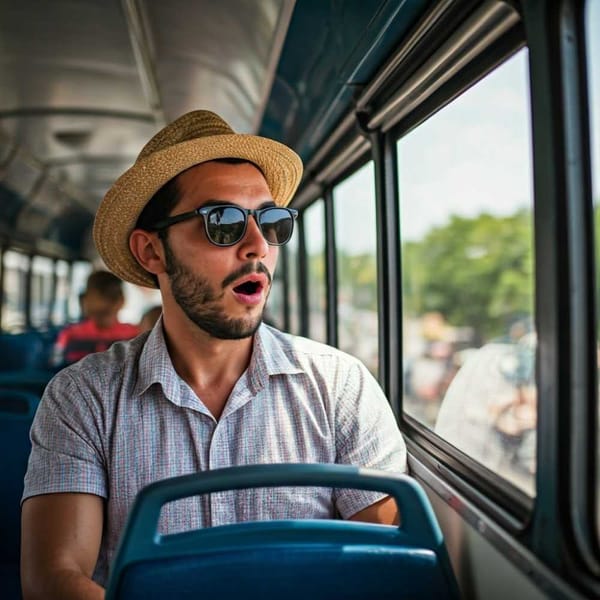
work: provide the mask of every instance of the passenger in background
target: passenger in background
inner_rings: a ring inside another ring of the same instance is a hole
[[[107,350],[115,341],[131,339],[140,333],[140,328],[134,324],[122,323],[118,320],[118,314],[124,304],[124,296],[122,288],[122,280],[107,271],[95,271],[90,274],[87,281],[86,288],[81,297],[81,306],[84,319],[79,323],[68,325],[59,333],[55,344],[52,361],[54,367],[66,366],[79,360],[88,354]]]
[[[407,451],[389,404],[376,380],[359,360],[337,349],[279,331],[262,322],[280,246],[290,241],[296,212],[287,208],[303,173],[300,158],[286,146],[267,138],[235,133],[217,114],[196,110],[177,119],[149,140],[135,163],[108,192],[96,215],[93,239],[107,267],[129,282],[161,290],[163,312],[160,325],[130,341],[114,344],[109,351],[87,357],[58,374],[47,387],[31,430],[32,448],[24,487],[21,574],[26,597],[100,599],[124,524],[138,492],[149,483],[174,476],[238,465],[273,463],[337,463],[405,473]],[[161,534],[251,520],[334,518],[338,514],[347,519],[391,524],[399,521],[396,503],[383,492],[316,488],[264,488],[207,495],[171,503],[161,519]]]
[[[158,305],[150,308],[145,311],[140,320],[139,326],[140,332],[143,332],[151,330],[160,317],[162,313],[162,306]]]

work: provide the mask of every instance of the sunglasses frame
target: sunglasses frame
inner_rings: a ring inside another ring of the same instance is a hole
[[[292,238],[294,224],[299,212],[295,209],[273,205],[257,209],[247,209],[236,205],[228,204],[215,204],[200,207],[191,211],[172,216],[159,221],[152,226],[152,231],[162,231],[173,225],[201,215],[203,221],[207,238],[211,244],[220,247],[229,247],[238,243],[244,238],[247,228],[249,216],[253,216],[267,244],[273,246],[280,246],[284,245]],[[239,210],[244,216],[244,222],[243,229],[238,239],[230,243],[217,243],[211,237],[209,232],[208,217],[213,210],[228,208]],[[288,213],[292,221],[292,226],[289,237],[286,241],[279,243],[274,243],[268,240],[263,231],[260,219],[261,215],[273,209],[283,210]]]

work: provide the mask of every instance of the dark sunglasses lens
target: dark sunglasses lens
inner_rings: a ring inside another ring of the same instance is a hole
[[[246,216],[243,211],[235,207],[218,207],[210,211],[206,218],[206,227],[208,236],[214,244],[226,246],[235,244],[240,240],[244,233],[245,229]]]
[[[274,207],[264,210],[260,215],[260,227],[263,235],[267,242],[272,245],[281,245],[286,243],[290,238],[293,232],[293,227],[294,223],[293,218],[287,210],[282,208]]]

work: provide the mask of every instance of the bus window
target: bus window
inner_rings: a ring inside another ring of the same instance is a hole
[[[63,260],[58,260],[55,265],[56,279],[56,287],[53,310],[52,311],[52,323],[55,325],[59,325],[64,324],[67,320],[67,312],[69,293],[69,266],[67,262]]]
[[[600,313],[598,301],[600,297],[600,278],[598,274],[600,251],[600,111],[598,107],[600,100],[600,42],[598,35],[600,28],[600,3],[588,1],[586,5],[586,29],[588,68],[589,102],[590,112],[591,134],[592,195],[594,202],[594,214],[596,253],[596,275],[597,321],[600,321]],[[598,515],[600,515],[600,472],[596,478],[597,493],[596,498]],[[598,468],[600,470],[600,434],[597,439],[599,455]],[[600,358],[600,331],[598,331],[598,355]],[[600,534],[600,518],[598,518],[597,525],[599,536]],[[597,429],[600,433],[600,421]]]
[[[398,153],[402,243],[404,412],[530,495],[534,494],[536,411],[533,240],[533,201],[527,53],[524,49],[398,142]]]
[[[30,264],[30,258],[22,253],[8,249],[3,256],[3,265],[5,270],[4,279],[4,300],[2,310],[2,322],[1,326],[3,331],[12,332],[17,332],[22,331],[26,328],[27,322],[26,314],[27,276]]]
[[[51,317],[50,312],[51,308],[54,282],[54,261],[46,257],[36,256],[32,259],[31,302],[31,325],[36,328],[42,328],[48,326]]]
[[[337,257],[338,281],[338,325],[339,347],[361,359],[373,374],[377,377],[378,367],[378,336],[376,234],[374,172],[373,163],[369,162],[334,188],[335,233]]]
[[[283,279],[280,271],[276,269],[272,282],[271,288],[269,294],[268,303],[263,314],[263,320],[268,324],[276,327],[280,329],[284,329],[284,290]]]
[[[299,311],[300,309],[298,271],[299,243],[298,229],[295,225],[292,237],[283,250],[287,255],[287,275],[286,273],[288,287],[287,294],[289,308],[290,328],[290,333],[299,334],[300,330]]]
[[[324,207],[323,200],[318,200],[305,210],[303,217],[306,231],[310,233],[306,237],[308,296],[309,311],[308,330],[309,335],[312,339],[323,342],[327,342],[326,309],[325,264],[325,238]]]
[[[72,264],[70,293],[68,307],[70,320],[78,320],[82,318],[80,296],[85,290],[88,275],[92,272],[92,266],[89,262],[79,261]]]

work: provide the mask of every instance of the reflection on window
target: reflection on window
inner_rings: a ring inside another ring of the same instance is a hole
[[[398,151],[401,212],[403,292],[404,412],[432,429],[449,442],[529,494],[534,495],[536,414],[534,299],[533,230],[532,209],[533,205],[527,53],[524,49],[400,141]]]
[[[323,342],[327,342],[326,311],[325,258],[325,239],[324,206],[322,200],[318,200],[304,211],[303,219],[306,233],[308,296],[309,312],[308,331],[309,337],[315,340]]]
[[[300,306],[298,280],[298,227],[296,226],[292,237],[285,247],[287,254],[287,278],[288,292],[290,327],[290,333],[296,334],[300,334],[300,325],[299,314]]]
[[[378,369],[378,333],[377,288],[376,233],[374,175],[373,162],[369,163],[342,182],[334,190],[335,234],[337,251],[338,289],[338,327],[339,347],[362,360],[376,377]]]
[[[596,251],[596,281],[598,286],[597,293],[597,303],[600,296],[600,278],[597,273],[600,263],[600,111],[597,106],[600,101],[600,2],[587,1],[585,14],[588,66],[589,104],[590,110],[591,136],[592,191],[594,202]],[[600,535],[600,471],[597,476],[597,498],[596,498],[598,517],[597,523],[598,535]],[[599,457],[598,464],[600,470],[600,434],[597,441]],[[597,320],[600,316],[600,305],[597,305]],[[600,330],[598,336],[598,346],[600,350]],[[600,421],[596,430],[600,431]]]
[[[11,250],[7,250],[3,256],[3,265],[5,270],[4,277],[4,297],[2,309],[2,330],[13,333],[19,332],[24,330],[27,322],[26,317],[26,297],[27,275],[29,268],[30,258],[24,254]]]

